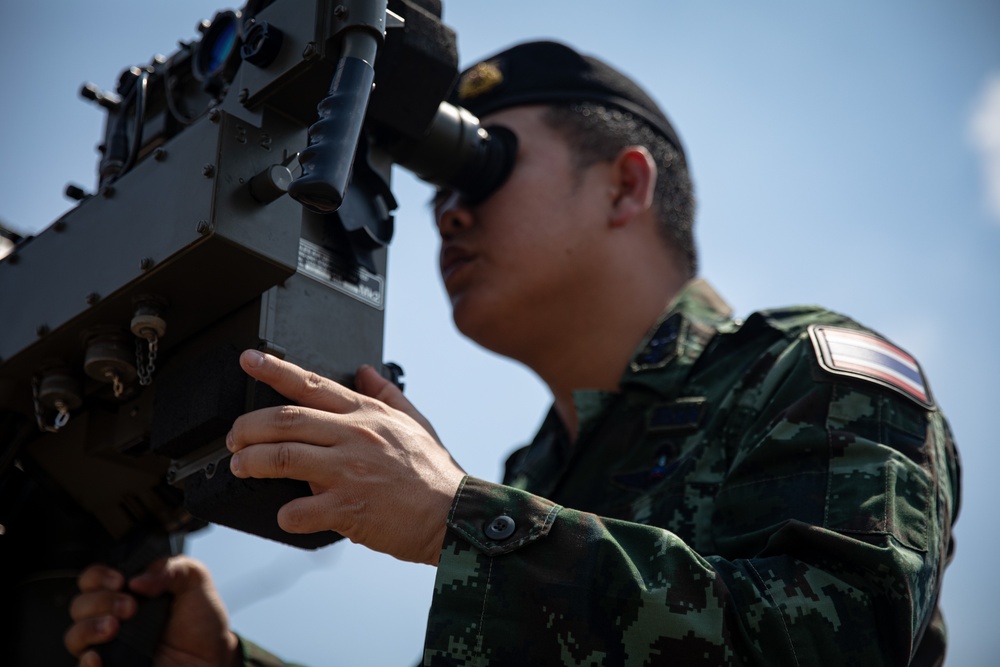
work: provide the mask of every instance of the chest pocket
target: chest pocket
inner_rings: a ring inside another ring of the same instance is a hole
[[[696,548],[708,548],[711,538],[708,528],[715,497],[725,469],[724,448],[712,444],[705,427],[708,404],[704,398],[696,397],[655,404],[648,408],[642,436],[626,457],[616,462],[607,474],[606,516],[663,528],[671,531]]]

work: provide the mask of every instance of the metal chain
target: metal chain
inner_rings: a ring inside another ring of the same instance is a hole
[[[146,336],[146,339],[136,338],[136,366],[140,386],[147,386],[151,384],[158,352],[158,337],[156,333],[146,328],[143,332]],[[144,348],[149,348],[147,353]]]
[[[155,365],[158,354],[158,336],[154,331],[149,339],[148,362],[147,371],[150,379],[155,370]]]

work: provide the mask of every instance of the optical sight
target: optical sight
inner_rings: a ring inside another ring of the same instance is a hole
[[[248,379],[237,364],[240,350],[258,348],[350,386],[356,367],[368,363],[399,384],[402,371],[382,359],[387,249],[393,230],[392,166],[397,163],[437,186],[459,191],[469,201],[480,201],[504,181],[516,151],[513,135],[499,128],[483,128],[473,114],[445,102],[458,72],[455,34],[442,21],[439,0],[252,0],[238,10],[221,10],[201,26],[200,38],[144,65],[127,67],[111,92],[87,85],[81,93],[107,114],[93,194],[80,191],[77,205],[31,240],[16,239],[10,254],[0,260],[0,285],[6,306],[0,341],[0,543],[5,565],[0,583],[13,625],[6,628],[11,665],[73,663],[61,650],[66,600],[76,590],[72,572],[99,560],[136,572],[154,558],[177,550],[183,536],[211,521],[302,548],[317,548],[340,538],[333,532],[294,536],[279,529],[275,515],[283,504],[310,491],[305,484],[287,480],[238,480],[230,474],[224,438],[234,419],[247,411],[287,401],[273,390]],[[150,664],[141,643],[125,639],[104,664]]]

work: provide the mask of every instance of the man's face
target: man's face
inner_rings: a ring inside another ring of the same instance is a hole
[[[600,163],[580,171],[573,165],[573,156],[564,138],[541,120],[545,108],[536,106],[506,109],[482,119],[483,125],[505,125],[518,137],[518,156],[508,180],[486,200],[474,207],[466,207],[457,197],[443,192],[436,201],[435,214],[442,240],[440,257],[443,282],[452,303],[454,320],[460,331],[487,348],[524,361],[545,338],[572,326],[574,309],[585,307],[588,291],[599,272],[608,188],[608,164]]]

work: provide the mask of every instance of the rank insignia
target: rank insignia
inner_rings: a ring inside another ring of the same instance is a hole
[[[871,333],[851,329],[814,325],[808,329],[820,366],[827,372],[871,381],[900,393],[928,409],[935,407],[924,375],[917,361],[909,354],[885,340]]]
[[[494,61],[487,61],[475,65],[464,74],[458,84],[458,95],[461,100],[466,100],[486,93],[494,89],[504,81],[504,76],[498,64]]]
[[[659,325],[655,331],[648,337],[642,348],[633,359],[631,363],[631,369],[636,372],[661,368],[665,366],[677,356],[681,325],[681,314],[674,314]]]
[[[647,430],[656,433],[662,433],[667,432],[675,434],[694,432],[699,427],[708,405],[706,397],[688,397],[654,405],[650,410],[647,417]]]

